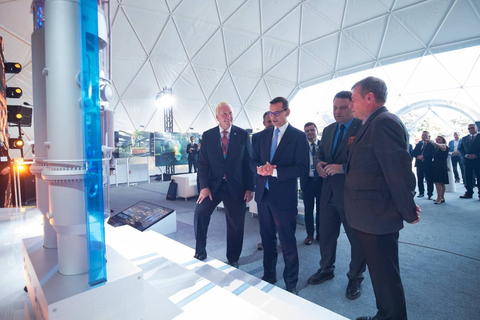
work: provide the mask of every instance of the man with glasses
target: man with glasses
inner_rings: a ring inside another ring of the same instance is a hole
[[[263,280],[273,284],[277,281],[276,273],[277,255],[277,231],[282,245],[283,258],[285,263],[283,275],[287,291],[297,295],[296,286],[298,281],[299,263],[295,234],[298,199],[298,189],[297,178],[307,174],[309,162],[308,157],[309,149],[305,133],[291,126],[286,120],[290,113],[288,101],[282,97],[277,97],[270,102],[269,115],[273,123],[274,127],[262,131],[254,147],[251,169],[257,174],[255,197],[258,206],[260,230],[264,251],[264,256],[263,260],[264,272]]]
[[[304,217],[307,236],[304,242],[307,245],[311,245],[313,241],[315,230],[316,230],[317,241],[319,238],[319,226],[320,204],[320,200],[322,189],[323,178],[321,178],[315,169],[314,157],[319,147],[319,141],[317,140],[318,132],[316,125],[312,122],[307,122],[304,126],[304,131],[307,137],[310,149],[309,156],[309,163],[310,169],[307,175],[300,178],[300,183],[304,206]],[[315,208],[315,225],[314,222],[314,206]]]
[[[465,199],[472,198],[473,196],[474,180],[475,182],[474,172],[477,178],[477,184],[480,177],[480,138],[478,134],[478,127],[474,124],[469,124],[468,127],[469,134],[462,138],[462,143],[459,148],[459,150],[465,162],[465,177],[466,181],[465,185],[466,191],[464,195],[460,196],[460,198]],[[477,185],[479,197],[480,199],[480,187]]]

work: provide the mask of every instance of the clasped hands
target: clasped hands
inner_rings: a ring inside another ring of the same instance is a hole
[[[316,165],[316,169],[318,173],[322,178],[326,178],[328,176],[332,176],[336,174],[340,174],[343,173],[342,165],[340,164],[329,164],[325,161],[321,161]]]
[[[257,174],[263,176],[271,176],[273,173],[273,171],[276,167],[276,165],[272,165],[267,161],[265,165],[261,166],[257,166]]]

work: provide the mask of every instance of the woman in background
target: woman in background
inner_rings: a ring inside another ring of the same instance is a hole
[[[436,204],[440,204],[445,202],[444,196],[446,187],[444,185],[449,183],[448,176],[447,160],[448,156],[448,148],[446,140],[443,136],[439,136],[434,140],[436,141],[430,140],[428,141],[436,148],[435,152],[433,156],[433,167],[432,180],[435,185],[437,192],[437,199],[433,201]]]

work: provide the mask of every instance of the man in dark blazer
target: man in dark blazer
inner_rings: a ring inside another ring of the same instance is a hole
[[[224,202],[227,227],[227,258],[230,265],[237,267],[243,244],[246,203],[253,198],[254,176],[249,167],[251,159],[251,147],[249,135],[245,130],[232,125],[233,117],[230,105],[222,101],[216,108],[216,118],[220,125],[203,133],[200,153],[198,173],[200,188],[200,192],[194,214],[194,228],[196,243],[195,259],[203,260],[207,257],[206,246],[207,233],[211,215],[214,210],[220,202]]]
[[[320,284],[334,277],[337,241],[342,223],[351,247],[351,259],[347,276],[349,280],[346,291],[346,297],[353,300],[358,298],[361,294],[361,284],[364,278],[363,274],[366,268],[364,253],[355,232],[346,221],[344,207],[344,189],[345,179],[344,168],[347,162],[347,154],[356,134],[362,125],[362,121],[353,117],[352,111],[349,107],[351,100],[351,91],[341,91],[335,95],[333,102],[333,112],[336,122],[331,124],[324,129],[319,149],[314,159],[317,170],[320,176],[324,178],[321,200],[319,241],[320,239],[320,269],[307,280],[309,284]]]
[[[364,250],[367,264],[376,298],[377,314],[373,317],[360,317],[356,320],[407,320],[405,297],[399,269],[398,244],[399,232],[403,227],[403,222],[416,223],[420,220],[419,215],[420,209],[414,202],[415,179],[411,167],[411,159],[408,153],[408,134],[401,120],[384,107],[387,95],[387,87],[383,80],[373,77],[368,77],[355,84],[352,88],[352,101],[350,105],[355,117],[361,119],[363,123],[350,147],[346,169],[344,197],[346,220],[355,231]]]
[[[320,200],[322,189],[323,178],[321,178],[315,169],[314,160],[314,156],[319,147],[319,141],[317,140],[318,132],[316,125],[312,122],[308,122],[304,125],[304,129],[309,145],[309,170],[307,175],[300,177],[300,184],[302,192],[302,196],[304,205],[304,217],[307,236],[304,242],[307,245],[311,245],[313,241],[315,231],[318,240],[319,234]],[[314,207],[315,209],[315,224],[314,221]]]
[[[466,193],[462,196],[459,197],[463,199],[473,197],[473,192],[475,178],[474,176],[474,172],[477,178],[477,183],[480,178],[480,138],[478,132],[478,127],[473,123],[468,125],[469,135],[462,138],[462,144],[460,145],[459,150],[464,159],[465,167],[465,174],[466,184],[465,182]],[[480,187],[477,185],[478,193],[480,199]]]
[[[418,197],[424,197],[424,179],[426,180],[427,186],[427,192],[428,200],[431,200],[433,193],[433,182],[432,178],[433,168],[433,163],[432,161],[435,150],[434,146],[428,142],[430,139],[430,135],[428,131],[423,131],[422,136],[422,140],[417,144],[412,153],[412,155],[415,159],[415,167],[417,168],[417,172],[418,188],[419,192]]]
[[[252,171],[257,173],[255,193],[255,199],[258,205],[261,238],[263,243],[264,253],[263,263],[264,269],[264,275],[262,279],[273,284],[277,281],[276,272],[277,254],[277,231],[281,242],[283,257],[285,264],[283,275],[287,291],[296,294],[296,285],[298,281],[299,263],[295,234],[298,199],[298,187],[297,178],[307,174],[308,168],[308,145],[305,133],[291,126],[286,120],[290,113],[288,101],[282,97],[277,97],[270,102],[269,115],[275,127],[261,131],[258,141],[255,145],[251,167]]]
[[[198,154],[197,149],[198,151],[198,145],[194,142],[194,138],[192,135],[190,138],[190,142],[187,146],[186,149],[186,153],[188,156],[188,161],[189,173],[192,173],[192,167],[194,168],[194,172],[197,172],[197,160]]]

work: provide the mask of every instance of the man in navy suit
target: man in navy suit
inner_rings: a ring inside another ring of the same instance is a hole
[[[252,199],[254,176],[249,167],[251,159],[251,147],[249,135],[245,130],[232,125],[233,117],[230,105],[222,101],[216,108],[216,119],[220,125],[203,133],[199,159],[198,176],[200,187],[200,192],[194,214],[194,229],[196,241],[195,259],[203,260],[207,257],[206,248],[206,240],[211,214],[220,202],[224,202],[227,227],[227,258],[230,265],[237,267],[243,244],[246,203]]]
[[[194,142],[194,138],[192,135],[190,138],[190,142],[187,146],[186,149],[186,153],[188,156],[188,163],[189,173],[192,173],[192,166],[194,169],[195,174],[197,171],[197,165],[198,149],[198,145]]]
[[[335,95],[333,102],[333,113],[336,121],[325,128],[323,132],[319,150],[314,158],[315,164],[319,175],[324,178],[321,198],[320,225],[319,237],[320,243],[320,269],[307,280],[309,284],[317,285],[334,278],[337,243],[342,223],[351,247],[351,259],[347,276],[349,280],[346,291],[346,297],[353,300],[361,296],[361,284],[364,278],[363,274],[366,270],[365,255],[354,230],[349,225],[346,220],[344,206],[344,192],[345,178],[344,169],[346,165],[349,149],[362,125],[362,121],[353,117],[353,113],[349,106],[351,99],[351,91],[341,91]]]
[[[454,132],[454,140],[451,140],[448,145],[449,147],[449,153],[451,157],[452,166],[455,178],[456,183],[460,182],[460,178],[457,167],[457,163],[460,168],[461,172],[462,180],[465,181],[463,160],[459,151],[459,147],[461,146],[462,140],[459,136],[459,132]]]
[[[408,134],[404,125],[397,116],[389,112],[384,105],[387,97],[387,87],[383,80],[373,77],[368,77],[355,84],[352,88],[352,101],[350,105],[355,117],[361,119],[363,123],[350,147],[345,172],[345,186],[344,193],[345,213],[348,224],[354,229],[364,252],[376,299],[377,311],[376,316],[360,317],[356,320],[407,320],[405,296],[400,275],[398,248],[399,231],[403,228],[403,221],[416,224],[420,220],[419,216],[420,208],[414,203],[415,178],[411,168],[411,158],[408,152]]]
[[[460,152],[464,158],[465,164],[465,174],[466,184],[465,182],[466,193],[462,196],[459,197],[463,199],[473,197],[473,191],[475,178],[474,176],[474,172],[477,178],[477,184],[480,177],[480,137],[478,133],[478,127],[473,123],[468,125],[469,135],[462,138],[462,143],[459,148]],[[479,197],[480,199],[480,187],[477,186],[478,190]]]
[[[257,173],[255,199],[258,205],[260,232],[264,249],[264,256],[263,260],[264,272],[263,280],[273,284],[277,281],[276,272],[277,254],[277,242],[276,231],[278,233],[282,247],[283,258],[285,263],[283,275],[287,291],[296,294],[296,285],[298,281],[299,263],[295,234],[298,199],[298,185],[297,178],[306,175],[308,171],[308,156],[309,148],[305,133],[291,126],[286,120],[290,113],[288,102],[284,97],[277,97],[270,102],[269,114],[274,126],[261,132],[258,141],[255,145],[251,167],[252,171]]]
[[[426,180],[427,186],[427,192],[428,200],[431,200],[433,193],[433,182],[432,178],[433,168],[433,163],[432,161],[435,150],[434,146],[428,142],[430,139],[430,135],[428,131],[423,131],[422,136],[422,140],[418,142],[412,153],[412,156],[415,157],[415,166],[417,169],[417,173],[418,187],[419,193],[418,197],[424,197],[424,179]]]
[[[307,122],[304,126],[304,131],[308,141],[310,150],[309,155],[309,170],[307,175],[300,177],[300,183],[304,206],[304,217],[307,236],[304,242],[307,245],[311,245],[313,241],[315,231],[318,240],[319,234],[320,197],[321,197],[323,179],[318,174],[315,169],[314,160],[313,158],[319,147],[319,141],[317,140],[318,132],[316,125],[312,122]],[[314,224],[314,207],[315,209],[315,214],[316,218]]]

